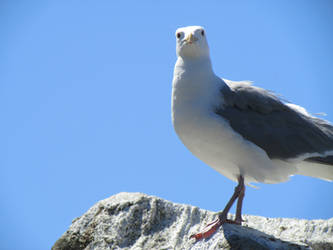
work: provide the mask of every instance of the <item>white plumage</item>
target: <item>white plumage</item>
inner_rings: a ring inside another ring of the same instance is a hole
[[[224,106],[223,96],[220,91],[229,86],[232,90],[234,85],[242,85],[252,87],[250,82],[235,82],[217,77],[212,70],[208,46],[205,34],[201,35],[203,28],[198,26],[192,26],[176,30],[178,35],[181,31],[181,38],[177,38],[177,48],[178,58],[175,66],[172,93],[172,119],[175,130],[184,145],[197,157],[216,170],[230,179],[237,181],[239,175],[243,175],[246,183],[253,182],[274,183],[286,181],[290,175],[303,174],[329,180],[333,180],[333,167],[315,163],[303,163],[304,159],[310,156],[333,155],[333,150],[329,148],[324,153],[316,152],[311,154],[307,152],[292,159],[271,159],[263,149],[246,139],[231,127],[228,120],[215,113],[215,107]],[[300,113],[306,113],[305,109],[293,104],[287,104]],[[184,38],[192,33],[196,40],[189,44]],[[309,164],[317,170],[309,171]]]
[[[235,82],[219,78],[213,73],[205,31],[201,26],[191,26],[176,30],[177,44],[177,60],[174,71],[172,94],[172,120],[175,131],[186,147],[196,156],[204,162],[231,180],[238,181],[238,186],[223,211],[218,214],[218,219],[212,223],[201,233],[192,235],[195,239],[207,238],[222,224],[227,222],[241,224],[242,203],[245,193],[245,185],[252,182],[277,183],[288,180],[289,176],[296,174],[302,174],[328,180],[333,180],[333,127],[330,123],[312,116],[303,108],[294,104],[284,104],[278,97],[266,90],[252,86],[250,82]],[[237,198],[236,219],[232,221],[227,219],[227,213]]]

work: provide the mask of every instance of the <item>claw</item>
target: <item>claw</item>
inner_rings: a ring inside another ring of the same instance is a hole
[[[211,237],[223,223],[220,219],[216,219],[216,220],[211,223],[210,223],[206,226],[202,232],[195,234],[193,234],[189,237],[191,238],[195,238],[197,241],[202,239]]]
[[[216,219],[216,220],[210,223],[204,228],[202,232],[196,234],[192,234],[189,239],[193,238],[197,239],[195,240],[197,241],[211,237],[217,230],[222,224],[226,223],[240,225],[242,223],[236,220],[224,219],[225,220]]]

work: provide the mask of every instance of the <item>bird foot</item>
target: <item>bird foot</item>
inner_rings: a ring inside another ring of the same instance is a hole
[[[222,220],[219,218],[214,221],[208,224],[200,233],[194,234],[191,235],[190,238],[195,238],[197,241],[211,237],[217,230],[222,224],[227,223],[232,224],[241,225],[241,224],[243,220],[236,220],[222,219]]]
[[[191,238],[195,238],[197,241],[206,238],[208,238],[215,233],[218,228],[224,223],[222,222],[219,218],[214,221],[210,223],[204,228],[202,232],[195,234],[193,234],[189,237]]]

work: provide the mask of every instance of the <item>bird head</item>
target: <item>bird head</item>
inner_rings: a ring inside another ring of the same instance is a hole
[[[206,33],[203,27],[199,26],[187,26],[189,27],[184,27],[176,29],[176,37],[177,47],[176,52],[177,50],[177,56],[179,56],[183,58],[192,58],[209,57],[209,49],[208,44],[206,38]]]

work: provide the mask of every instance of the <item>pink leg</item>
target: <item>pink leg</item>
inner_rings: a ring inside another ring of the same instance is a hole
[[[191,235],[190,238],[195,238],[196,240],[200,240],[204,238],[207,238],[214,234],[219,227],[224,223],[241,224],[241,217],[242,201],[244,197],[245,191],[244,179],[243,176],[239,176],[238,181],[238,185],[235,189],[233,194],[223,211],[218,214],[218,219],[207,225],[202,232],[195,234]],[[238,198],[236,215],[236,219],[235,221],[229,220],[227,219],[227,215],[230,209],[237,198]]]
[[[237,202],[236,215],[235,221],[237,225],[238,223],[240,226],[243,220],[242,219],[242,205],[245,194],[245,190],[244,179],[242,179],[242,185],[238,198]]]

